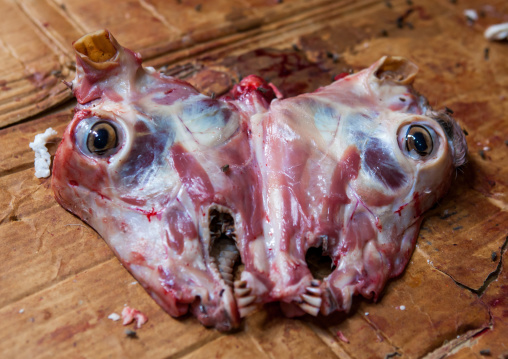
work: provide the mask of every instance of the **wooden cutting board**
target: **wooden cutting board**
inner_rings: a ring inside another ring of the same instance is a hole
[[[508,3],[504,0],[325,1],[287,0],[173,0],[105,1],[53,0],[0,0],[0,120],[0,358],[91,358],[114,357],[179,358],[333,358],[508,357],[508,253],[508,51],[508,42],[489,43],[482,35],[487,25],[508,21]],[[436,108],[449,107],[466,132],[470,150],[468,166],[458,172],[449,195],[426,215],[410,265],[400,277],[389,282],[377,304],[357,297],[351,312],[322,317],[284,318],[275,303],[247,318],[240,330],[231,334],[203,328],[192,316],[174,319],[161,310],[117,260],[101,238],[92,229],[57,205],[50,189],[50,179],[34,178],[33,154],[28,145],[35,135],[52,126],[59,134],[48,147],[53,155],[65,127],[72,117],[73,96],[61,80],[71,81],[75,73],[71,43],[87,32],[107,27],[123,45],[142,53],[146,64],[189,81],[205,93],[221,94],[241,78],[253,72],[273,82],[288,97],[328,84],[336,73],[361,70],[385,54],[406,56],[421,67],[415,86]],[[110,313],[120,313],[126,304],[141,310],[150,318],[133,339],[125,334],[126,327],[107,318]],[[467,20],[464,9],[477,10],[478,21]]]

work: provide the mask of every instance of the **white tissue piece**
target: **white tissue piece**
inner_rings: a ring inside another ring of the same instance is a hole
[[[46,143],[50,137],[57,135],[57,132],[50,127],[44,133],[36,134],[34,141],[29,144],[29,146],[35,153],[35,159],[34,163],[35,171],[35,176],[38,178],[44,178],[49,177],[50,171],[51,157],[46,147]]]
[[[484,37],[489,40],[501,40],[508,39],[508,23],[502,23],[500,24],[492,25],[487,28],[484,33]]]
[[[119,314],[115,313],[111,313],[108,317],[108,319],[111,319],[113,321],[117,321],[122,317]]]

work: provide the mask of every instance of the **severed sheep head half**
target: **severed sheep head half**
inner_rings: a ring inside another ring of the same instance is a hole
[[[93,227],[160,306],[175,318],[191,311],[202,324],[226,331],[239,326],[241,319],[264,303],[278,301],[288,316],[348,311],[354,294],[377,298],[388,279],[402,273],[414,248],[423,213],[447,192],[455,169],[464,163],[467,148],[460,126],[445,112],[435,112],[411,86],[418,68],[409,61],[399,57],[384,57],[365,70],[341,79],[314,92],[287,99],[276,99],[277,89],[256,76],[248,76],[227,95],[218,100],[201,94],[188,83],[142,67],[140,55],[120,46],[108,31],[98,31],[76,40],[77,75],[71,86],[78,102],[73,120],[66,130],[54,160],[52,186],[59,203]]]

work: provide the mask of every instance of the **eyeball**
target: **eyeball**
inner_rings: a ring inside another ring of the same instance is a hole
[[[421,157],[425,157],[429,156],[432,152],[433,148],[433,142],[431,133],[424,127],[420,125],[413,125],[408,128],[406,135],[406,148],[409,153],[415,153]]]
[[[86,142],[88,150],[92,153],[99,155],[106,154],[110,150],[116,148],[118,144],[117,132],[115,126],[110,123],[106,122],[98,122],[93,125],[89,131]]]
[[[82,154],[95,157],[103,157],[103,158],[114,155],[122,148],[125,141],[125,133],[120,123],[115,120],[104,117],[95,116],[83,117],[74,129],[74,141],[76,146]]]

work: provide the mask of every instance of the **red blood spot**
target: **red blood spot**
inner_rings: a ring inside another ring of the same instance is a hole
[[[277,89],[277,94],[274,90],[274,85],[270,86],[265,80],[258,76],[254,75],[250,75],[245,78],[238,84],[234,86],[230,93],[234,99],[238,99],[248,94],[256,91],[269,103],[278,96],[276,95],[283,96]]]
[[[414,202],[415,216],[415,218],[420,217],[421,213],[420,201],[418,192],[413,193],[413,197],[412,201],[403,205],[399,207],[400,208],[393,213],[399,213],[399,216],[401,216],[401,212],[409,203]]]
[[[91,110],[87,109],[83,110],[82,110],[76,113],[74,117],[76,122],[76,123],[88,117],[91,117],[92,115],[92,114]]]
[[[111,200],[108,196],[104,195],[101,193],[97,191],[95,192],[102,198],[100,199],[104,199]]]
[[[125,222],[121,222],[120,227],[121,231],[125,233],[128,232],[129,228],[129,227]]]
[[[339,74],[334,77],[334,81],[337,81],[348,76],[349,75],[351,75],[347,72],[343,72]]]
[[[152,207],[153,208],[149,211],[144,210],[139,208],[136,209],[137,211],[142,213],[145,214],[149,222],[151,222],[151,217],[156,216],[158,217],[156,218],[160,218],[160,216],[159,212],[155,211],[156,210]]]
[[[144,255],[138,252],[131,252],[130,260],[130,264],[139,265],[144,265],[146,262]]]
[[[399,207],[400,208],[393,213],[397,213],[399,216],[400,217],[401,215],[401,211],[408,205],[407,203],[403,205]]]
[[[77,181],[74,180],[70,180],[69,183],[69,185],[73,186],[77,186],[79,185]]]

